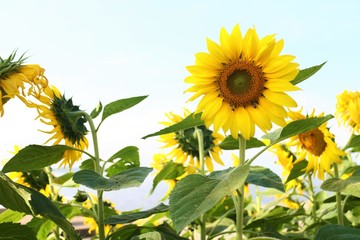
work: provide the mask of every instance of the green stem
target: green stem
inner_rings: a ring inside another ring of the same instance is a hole
[[[344,224],[343,212],[341,196],[341,192],[339,191],[337,192],[336,193],[337,210],[338,218],[338,224],[343,226]],[[334,165],[334,170],[335,178],[339,178],[339,176],[338,167],[336,163]]]
[[[90,115],[85,112],[81,112],[84,117],[85,115],[85,117],[89,124],[91,133],[92,135],[94,151],[95,163],[95,172],[101,175],[102,175],[102,169],[100,165],[100,161],[99,150],[97,135],[97,130],[94,125],[94,123]],[[98,209],[97,215],[98,217],[97,221],[99,232],[99,240],[104,240],[105,238],[104,223],[104,212],[103,195],[103,191],[101,190],[97,190],[98,205]]]
[[[242,240],[243,238],[243,234],[244,216],[243,218],[244,212],[244,184],[242,184],[242,186],[238,189],[237,190],[237,195],[238,199],[237,204],[238,202],[238,207],[235,209],[237,210],[236,217],[236,239],[238,240]],[[242,135],[239,135],[239,166],[241,166],[245,164],[245,157],[246,141]]]
[[[311,175],[309,174],[307,174],[308,178],[310,194],[311,194],[311,199],[310,197],[312,204],[312,214],[313,220],[315,223],[317,219],[316,214],[316,209],[315,194],[313,186],[313,181],[312,183]]]
[[[200,167],[200,174],[204,176],[205,176],[205,171],[204,152],[204,142],[203,133],[201,129],[197,128],[195,128],[196,136],[198,140],[199,157]],[[204,214],[203,213],[200,217],[200,230],[201,240],[205,240],[206,238],[206,215]]]

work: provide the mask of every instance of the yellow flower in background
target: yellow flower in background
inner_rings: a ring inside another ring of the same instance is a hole
[[[207,46],[209,53],[201,52],[196,54],[195,65],[186,68],[192,74],[184,80],[188,83],[194,85],[185,91],[194,93],[189,102],[202,96],[195,112],[202,112],[202,117],[207,127],[213,126],[216,133],[221,127],[226,134],[229,130],[234,138],[238,138],[239,133],[247,139],[255,135],[255,125],[265,132],[272,128],[272,123],[282,126],[286,125],[285,119],[288,115],[283,107],[296,107],[297,103],[284,92],[300,90],[290,82],[297,76],[299,71],[297,63],[292,62],[295,57],[290,55],[279,55],[284,45],[283,40],[276,41],[275,35],[269,35],[263,38],[259,39],[255,28],[250,28],[243,37],[239,25],[236,25],[230,34],[222,27],[220,34],[220,45],[207,38]]]
[[[343,93],[337,96],[336,112],[335,114],[340,124],[342,124],[346,126],[350,126],[353,130],[355,132],[360,133],[360,92],[356,91],[355,92],[349,91],[344,91]]]
[[[194,167],[199,168],[199,150],[198,141],[196,136],[194,136],[195,132],[195,128],[190,128],[185,130],[173,133],[165,134],[160,136],[160,142],[164,142],[163,148],[173,148],[169,153],[169,158],[172,159],[176,163],[181,163],[188,167]],[[222,135],[212,131],[208,129],[203,125],[200,126],[197,126],[197,128],[201,129],[203,133],[204,143],[204,150],[205,164],[207,168],[210,172],[214,170],[212,159],[220,165],[224,165],[220,157],[221,149],[218,144],[225,139]],[[184,112],[184,117],[182,117],[173,113],[166,114],[170,122],[163,122],[161,123],[167,126],[170,126],[181,121],[191,113],[185,109]]]
[[[88,148],[88,141],[86,137],[87,132],[88,132],[84,124],[87,120],[82,116],[75,116],[70,114],[80,111],[79,106],[73,104],[72,99],[66,99],[64,95],[62,95],[56,87],[52,86],[46,87],[41,95],[37,95],[33,91],[32,96],[36,98],[39,102],[24,101],[29,107],[36,108],[39,114],[40,121],[47,125],[48,125],[54,128],[49,131],[42,131],[52,135],[48,141],[53,141],[53,145],[60,144],[63,140],[67,146],[81,150]],[[75,150],[66,150],[64,154],[64,159],[60,165],[67,165],[71,168],[74,163],[81,158],[82,152]]]
[[[16,61],[15,58],[16,52],[14,52],[6,59],[2,59],[0,56],[0,116],[3,116],[4,112],[3,106],[7,101],[16,96],[26,97],[27,95],[25,92],[25,86],[29,87],[29,91],[35,92],[38,94],[47,86],[48,82],[44,74],[44,69],[37,64],[31,64],[25,65],[23,64],[26,59],[23,55]]]
[[[319,179],[324,180],[324,172],[330,173],[330,168],[333,163],[341,163],[341,156],[346,155],[343,151],[339,149],[334,141],[334,135],[330,133],[327,127],[327,122],[326,122],[317,128],[290,138],[289,146],[297,146],[297,153],[298,159],[294,162],[296,163],[305,159],[308,159],[308,164],[304,171],[308,172],[313,171],[315,176],[317,172]],[[301,114],[301,109],[297,112],[289,111],[288,113],[289,117],[293,120],[297,120],[312,117],[316,117],[313,112],[309,116],[305,116]],[[317,116],[317,117],[321,117],[324,115],[323,113]]]

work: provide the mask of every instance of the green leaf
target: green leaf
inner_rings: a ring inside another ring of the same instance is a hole
[[[345,226],[343,226],[332,224],[327,224],[329,225],[322,226],[317,233],[314,240],[325,240],[323,239],[330,240],[359,240],[360,233],[360,229],[353,228]]]
[[[69,181],[70,180],[71,180],[74,174],[73,172],[68,172],[66,173],[61,176],[57,177],[53,179],[53,183],[60,185],[62,185]]]
[[[308,165],[308,161],[304,160],[301,161],[293,165],[293,167],[290,172],[288,177],[287,178],[285,183],[287,183],[292,180],[297,178],[305,174],[304,170],[307,166]]]
[[[293,136],[300,134],[319,127],[320,126],[324,123],[333,118],[333,116],[331,115],[327,115],[323,117],[315,117],[297,120],[289,123],[288,125],[283,128],[280,128],[263,136],[264,139],[268,139],[271,141],[271,145],[275,144]]]
[[[150,240],[162,240],[162,237],[160,233],[156,232],[147,232],[149,233],[145,233],[137,236],[132,237],[130,240],[145,240],[143,239]]]
[[[90,116],[93,120],[95,118],[101,113],[102,109],[102,102],[101,104],[100,100],[98,105],[95,109],[94,108],[90,114]]]
[[[56,163],[62,159],[65,151],[69,149],[69,147],[62,145],[48,146],[34,145],[30,145],[22,149],[13,157],[6,163],[2,171],[5,172],[19,171],[20,172],[26,172],[34,170],[39,170]]]
[[[272,171],[270,169],[259,166],[252,166],[251,165],[249,174],[246,179],[245,182],[256,185],[268,188],[273,188],[278,190],[282,192],[286,192],[284,186],[280,177]]]
[[[0,223],[0,239],[3,240],[32,240],[36,239],[36,235],[34,231],[28,227],[24,225],[22,225],[18,223]]]
[[[147,139],[145,138],[161,135],[176,132],[198,126],[203,125],[204,125],[204,123],[201,119],[201,113],[197,113],[197,114],[192,113],[187,117],[182,120],[182,121],[170,126],[163,129],[154,133],[142,137],[142,139]]]
[[[25,214],[22,212],[14,211],[10,209],[6,209],[5,211],[0,214],[0,223],[7,222],[17,222],[21,220]]]
[[[239,141],[231,136],[232,135],[228,135],[219,145],[220,147],[221,148],[225,150],[232,150],[239,149]],[[246,149],[256,148],[265,146],[265,144],[261,141],[253,137],[246,141]]]
[[[165,180],[171,179],[175,179],[178,177],[179,177],[185,173],[185,166],[184,168],[183,164],[175,163],[173,161],[169,161],[163,168],[156,176],[153,181],[153,186],[151,190],[151,194],[153,192],[160,181]]]
[[[360,176],[350,176],[350,177],[344,180],[338,178],[334,178],[328,179],[322,183],[321,188],[321,189],[329,191],[337,192],[341,192],[347,195],[352,195],[358,197],[360,197]]]
[[[135,97],[123,99],[118,100],[110,103],[105,106],[103,111],[102,120],[100,121],[103,121],[108,117],[114,114],[119,113],[136,105],[145,99],[148,96],[137,96],[139,97]]]
[[[94,160],[92,159],[88,159],[83,161],[82,161],[81,165],[78,167],[82,170],[91,170],[95,171]]]
[[[95,190],[111,191],[116,190],[140,186],[147,176],[152,170],[152,168],[144,167],[136,167],[123,171],[120,173],[111,177],[112,178],[106,178],[91,170],[80,170],[74,174],[73,179],[76,183],[81,184]]]
[[[51,220],[64,230],[72,239],[79,239],[79,237],[71,224],[60,212],[54,204],[46,197],[42,194],[32,189],[13,182],[4,173],[0,172],[0,204],[6,208],[34,215],[38,215],[39,214]]]
[[[355,149],[360,149],[360,135],[352,135],[346,146],[345,145],[344,149],[354,148]]]
[[[117,215],[111,216],[104,222],[107,224],[124,224],[133,222],[140,219],[146,218],[154,214],[155,214],[168,211],[169,209],[169,207],[168,206],[161,203],[159,205],[151,209],[145,211],[141,211],[132,213]]]
[[[233,170],[226,174],[222,180],[207,177],[197,174],[189,175],[179,181],[170,194],[170,215],[174,223],[176,231],[179,232],[186,226],[201,215],[207,211],[225,196],[232,193],[242,185],[243,185],[246,178],[249,172],[249,165],[245,165],[233,169]]]
[[[322,68],[322,67],[326,62],[323,63],[319,65],[316,65],[312,67],[300,70],[300,71],[297,76],[296,76],[294,80],[291,81],[291,83],[295,85],[309,78]]]
[[[108,162],[114,162],[116,159],[117,161],[106,169],[107,174],[108,178],[130,168],[139,167],[140,165],[139,149],[137,147],[133,146],[127,146],[119,151],[109,158]]]

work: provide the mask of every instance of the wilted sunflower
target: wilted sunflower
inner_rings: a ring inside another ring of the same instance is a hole
[[[165,144],[162,148],[167,148],[169,147],[174,148],[169,152],[169,157],[175,162],[184,164],[184,166],[193,166],[199,168],[199,149],[197,137],[195,135],[195,128],[189,128],[178,132],[160,135],[160,141]],[[200,126],[197,126],[197,128],[201,129],[203,133],[204,147],[204,158],[205,164],[207,168],[210,172],[214,170],[212,159],[219,164],[224,165],[220,157],[221,149],[218,145],[224,138],[221,134],[216,133],[208,129],[203,125]],[[183,120],[184,118],[173,113],[165,114],[171,122],[163,122],[161,123],[167,126],[170,126]],[[184,117],[186,117],[191,114],[186,108],[184,111]]]
[[[360,133],[360,92],[356,91],[355,92],[349,91],[344,91],[343,93],[337,96],[336,112],[335,114],[339,122],[344,125],[350,126],[355,132]]]
[[[53,140],[53,145],[59,144],[63,141],[65,141],[65,145],[81,150],[88,148],[88,141],[85,135],[88,133],[85,125],[86,119],[82,116],[72,115],[72,113],[80,111],[79,106],[73,104],[72,99],[66,99],[64,95],[62,95],[56,87],[48,85],[40,96],[33,95],[40,103],[29,101],[26,104],[30,107],[36,108],[39,114],[40,121],[54,128],[50,131],[42,131],[54,135],[46,142]],[[82,152],[75,150],[66,150],[64,154],[64,159],[60,165],[67,165],[71,168],[74,163],[82,156]]]
[[[319,179],[324,179],[324,172],[330,173],[330,168],[333,163],[341,163],[341,156],[346,155],[343,151],[339,149],[334,141],[334,135],[330,133],[327,127],[327,121],[319,127],[315,129],[302,133],[291,138],[289,144],[291,146],[297,146],[297,151],[298,151],[296,163],[305,159],[309,160],[308,161],[308,165],[305,169],[306,172],[313,171],[315,176],[317,172]],[[312,117],[316,117],[314,114],[314,110],[309,116],[305,116],[301,114],[301,109],[297,112],[289,111],[288,114],[291,119],[294,120],[304,119]],[[317,117],[321,117],[324,115],[323,113],[317,116]]]
[[[25,89],[25,85],[29,86],[29,91],[39,94],[43,88],[47,86],[48,82],[44,74],[44,69],[39,66],[40,65],[34,64],[24,65],[24,62],[26,59],[23,54],[18,60],[15,60],[16,52],[14,52],[6,59],[2,59],[0,56],[0,116],[3,116],[4,111],[3,105],[10,99],[19,96],[26,97]]]
[[[282,126],[286,125],[284,118],[288,115],[283,107],[296,107],[297,103],[284,91],[300,90],[290,82],[297,76],[299,71],[297,63],[292,62],[295,57],[290,55],[279,55],[284,45],[283,40],[276,41],[275,35],[268,35],[260,40],[254,28],[250,28],[243,37],[239,25],[236,25],[230,34],[223,27],[220,33],[220,45],[207,38],[207,46],[209,53],[201,52],[196,54],[195,65],[186,67],[191,74],[184,82],[194,85],[185,91],[196,93],[188,100],[191,101],[202,96],[195,112],[202,112],[202,117],[207,127],[213,124],[216,133],[221,127],[226,134],[229,130],[234,138],[238,138],[239,133],[247,139],[255,135],[255,124],[264,132],[271,129],[273,123]]]

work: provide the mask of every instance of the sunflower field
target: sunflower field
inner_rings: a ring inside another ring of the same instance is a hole
[[[29,58],[14,51],[10,56],[0,58],[0,118],[6,118],[7,102],[18,100],[27,108],[37,113],[37,119],[44,127],[39,130],[49,137],[43,145],[31,144],[22,148],[15,145],[12,158],[5,160],[0,172],[0,204],[5,208],[0,214],[0,239],[47,239],[58,240],[62,239],[179,240],[325,240],[360,240],[360,168],[357,163],[360,149],[360,92],[350,89],[337,94],[336,112],[330,113],[303,110],[302,103],[293,99],[291,93],[301,89],[301,84],[322,69],[326,62],[307,68],[300,68],[293,55],[283,53],[284,41],[274,34],[259,36],[254,26],[244,31],[238,24],[229,30],[221,27],[218,40],[206,39],[206,52],[196,53],[194,63],[186,67],[188,75],[184,80],[189,88],[181,90],[189,97],[188,101],[197,103],[195,109],[184,108],[182,113],[168,112],[158,131],[143,136],[144,141],[160,141],[163,151],[154,154],[150,165],[146,166],[140,161],[139,150],[136,146],[124,146],[108,158],[103,157],[98,130],[107,123],[107,119],[146,101],[147,95],[124,98],[108,103],[100,103],[90,111],[84,111],[54,85],[46,76],[44,68],[38,64],[28,64]],[[168,188],[160,203],[148,209],[137,209],[123,212],[103,196],[117,190],[139,187],[150,175],[153,179],[150,194],[162,183],[166,183]],[[272,161],[283,169],[280,176],[267,167],[257,165],[257,159],[265,152],[271,153]],[[346,143],[340,143],[328,124],[328,120],[335,120],[348,136]],[[60,191],[65,188],[78,189],[81,185],[90,191],[79,190],[70,199]],[[74,224],[74,218],[80,219],[87,228],[81,232]],[[57,168],[63,168],[66,173],[58,174]],[[230,158],[232,164],[228,165],[224,158]]]

